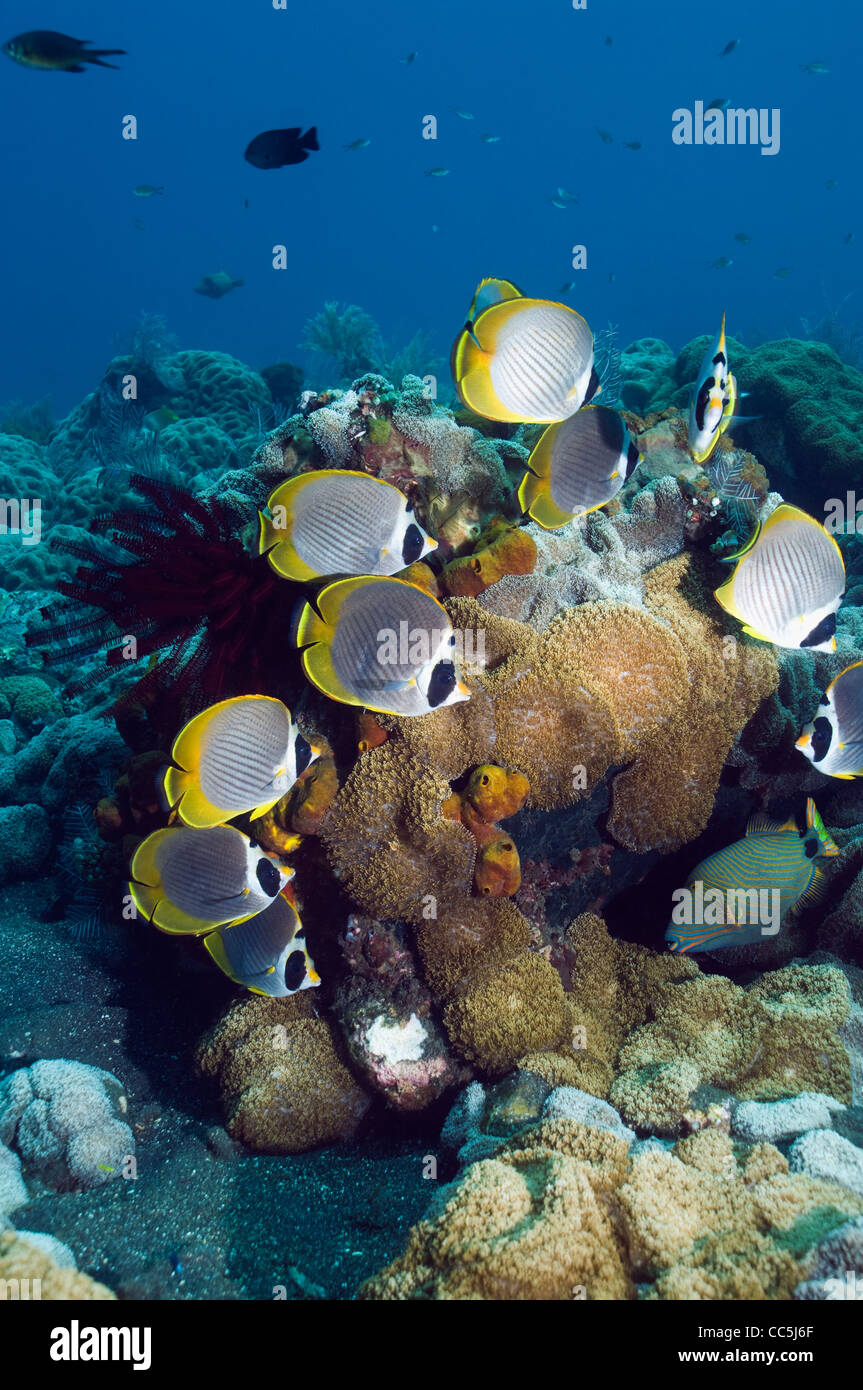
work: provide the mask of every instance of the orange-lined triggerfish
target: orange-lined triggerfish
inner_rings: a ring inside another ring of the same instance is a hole
[[[840,853],[825,827],[811,797],[806,803],[806,830],[801,834],[793,818],[781,825],[758,813],[749,820],[744,838],[702,861],[690,874],[686,886],[673,894],[675,906],[664,937],[671,951],[678,953],[712,951],[727,946],[757,944],[775,936],[787,914],[797,915],[805,905],[820,898],[825,880],[819,861]]]

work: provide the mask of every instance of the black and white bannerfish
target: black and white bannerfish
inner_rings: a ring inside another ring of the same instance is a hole
[[[305,769],[319,756],[319,749],[305,738],[280,699],[248,695],[220,701],[193,718],[180,733],[173,746],[172,757],[179,767],[168,767],[162,781],[167,802],[186,825],[200,829],[216,826],[245,812],[260,817],[287,793]]]
[[[711,455],[721,434],[731,422],[738,397],[736,382],[729,370],[725,338],[725,313],[714,345],[708,349],[702,362],[693,392],[690,408],[688,443],[693,460],[703,464]]]
[[[817,520],[795,507],[783,503],[774,510],[742,551],[730,558],[738,561],[732,575],[714,594],[721,606],[744,624],[745,633],[781,647],[835,651],[836,615],[845,586],[845,566],[837,543]]]
[[[279,864],[238,829],[224,825],[200,830],[184,826],[172,826],[155,831],[138,846],[131,863],[130,893],[138,911],[165,933],[199,935],[230,922],[238,922],[254,916],[268,906],[293,875],[293,871]]]
[[[469,311],[467,322],[454,343],[451,358],[452,373],[463,405],[489,419],[508,422],[552,423],[568,418],[596,395],[601,386],[594,365],[594,339],[585,319],[568,305],[547,300],[527,298],[510,281],[488,278],[480,283]]]
[[[281,998],[321,984],[306,946],[304,927],[293,905],[280,892],[265,910],[254,917],[234,925],[221,927],[204,938],[204,946],[216,964],[231,980],[253,992],[275,998]]]
[[[642,457],[619,413],[608,407],[598,405],[586,407],[567,419],[546,429],[528,459],[527,470],[518,491],[519,503],[532,519],[545,529],[556,529],[566,525],[576,517],[602,506],[613,498]]]
[[[435,598],[419,586],[394,578],[374,576],[339,580],[325,587],[316,597],[315,604],[305,603],[296,624],[296,644],[303,649],[302,663],[308,679],[329,698],[376,712],[415,717],[471,697],[468,687],[459,679],[455,635],[447,612]]]
[[[848,780],[863,775],[863,662],[856,662],[839,673],[826,689],[812,721],[804,727],[796,746],[809,759],[819,771],[829,776]]]
[[[419,560],[436,548],[436,542],[420,527],[404,494],[392,484],[359,471],[328,469],[300,474],[279,485],[268,499],[266,510],[260,513],[259,548],[275,571],[287,579],[304,582],[335,575],[391,575]]]

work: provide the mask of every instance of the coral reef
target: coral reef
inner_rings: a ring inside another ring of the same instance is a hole
[[[269,1153],[295,1154],[354,1135],[371,1101],[341,1061],[329,1023],[315,1015],[312,1002],[299,993],[283,1001],[249,996],[233,1004],[199,1045],[196,1062],[202,1074],[217,1079],[225,1108],[225,1126],[230,1136],[257,1150]]]
[[[119,1117],[128,1110],[122,1084],[109,1072],[70,1060],[42,1060],[12,1073],[0,1083],[0,1142],[16,1149],[28,1172],[33,1172],[55,1190],[79,1190],[95,1187],[121,1174],[128,1159],[134,1157],[135,1141],[129,1125]]]
[[[652,1019],[629,1034],[618,1055],[618,1071],[609,1095],[626,1121],[643,1131],[665,1134],[681,1133],[682,1117],[694,1092],[702,1085],[719,1086],[742,1099],[771,1100],[818,1090],[844,1103],[851,1101],[851,1070],[848,1052],[837,1032],[850,1013],[850,993],[842,972],[828,965],[795,965],[767,973],[745,990],[724,977],[698,976],[670,987],[654,1002]]]
[[[453,1299],[788,1299],[803,1277],[807,1252],[823,1237],[863,1209],[862,1200],[834,1182],[788,1171],[788,1162],[776,1148],[763,1143],[738,1156],[728,1135],[710,1131],[680,1140],[671,1152],[650,1146],[630,1157],[626,1141],[613,1131],[558,1114],[518,1133],[500,1145],[494,1156],[474,1161],[463,1176],[437,1194],[426,1217],[410,1233],[404,1254],[362,1287],[359,1297],[368,1300]]]

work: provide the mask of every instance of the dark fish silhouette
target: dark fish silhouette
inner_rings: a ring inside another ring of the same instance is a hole
[[[729,41],[722,50],[719,56],[727,56],[737,47],[740,41],[737,37]]]
[[[305,134],[301,134],[301,127],[266,131],[254,138],[246,149],[244,157],[248,162],[261,169],[271,169],[300,163],[306,160],[310,151],[319,151],[316,127],[311,127]]]
[[[72,72],[85,72],[87,63],[114,69],[118,66],[101,61],[106,56],[125,55],[125,50],[108,49],[104,50],[88,49],[89,40],[81,40],[58,32],[47,30],[34,30],[20,34],[3,44],[2,51],[19,64],[39,69]]]

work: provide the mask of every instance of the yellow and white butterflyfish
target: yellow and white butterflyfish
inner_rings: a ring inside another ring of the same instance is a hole
[[[323,588],[313,603],[304,604],[296,625],[296,642],[302,651],[302,665],[309,680],[329,698],[380,713],[417,716],[470,697],[470,690],[460,678],[456,636],[445,608],[423,588],[396,578],[372,576],[339,580]]]
[[[579,516],[604,505],[616,495],[642,457],[632,439],[621,415],[608,407],[590,405],[565,420],[546,429],[529,457],[526,472],[518,491],[520,505],[544,529],[558,529]]]
[[[812,721],[804,727],[796,746],[814,765],[817,770],[831,777],[849,779],[863,775],[863,662],[855,662],[839,673],[827,687]]]
[[[163,780],[166,799],[185,824],[200,829],[216,826],[246,811],[260,817],[289,791],[303,771],[319,756],[319,749],[305,738],[280,699],[256,695],[247,695],[218,702],[193,718],[183,729],[173,744],[172,759],[180,766],[167,768]]]
[[[336,575],[392,575],[419,560],[436,548],[436,543],[416,521],[412,505],[397,487],[368,473],[350,470],[327,469],[302,473],[280,484],[268,498],[266,509],[260,513],[259,548],[275,571],[288,579],[305,582]]]
[[[237,922],[254,916],[268,906],[293,875],[293,871],[276,862],[239,830],[229,825],[200,829],[176,825],[155,831],[138,846],[131,861],[130,894],[139,913],[165,933],[199,935],[230,922]]]
[[[584,318],[569,306],[554,301],[525,297],[511,282],[489,278],[478,286],[466,323],[452,347],[451,368],[459,396],[465,406],[486,418],[499,421],[551,423],[568,418],[597,394],[600,382],[594,367],[594,337]]]
[[[836,615],[845,586],[845,566],[837,543],[817,520],[797,508],[783,503],[770,514],[744,550],[732,558],[738,562],[730,578],[714,592],[717,600],[724,609],[743,623],[746,634],[781,647],[827,651],[835,650]]]
[[[204,938],[204,946],[217,965],[229,978],[253,992],[275,998],[283,998],[321,983],[307,949],[304,928],[294,906],[280,892],[268,907],[254,917],[233,925],[221,927]]]

